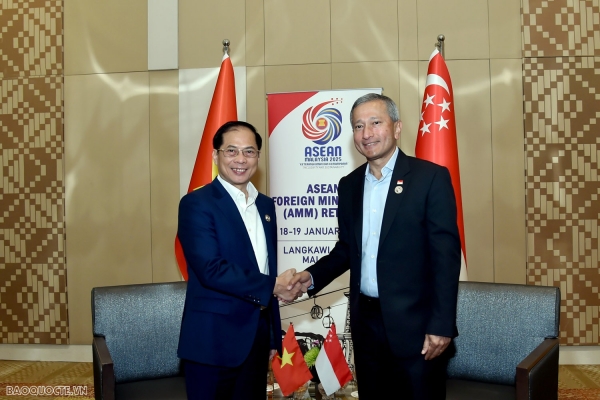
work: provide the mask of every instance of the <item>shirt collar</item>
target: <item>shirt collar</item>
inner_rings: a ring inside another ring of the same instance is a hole
[[[234,186],[230,183],[226,181],[218,174],[217,178],[222,185],[229,194],[234,200],[241,194],[245,196],[243,192]],[[252,183],[253,182],[248,182],[246,189],[248,193],[248,199],[247,204],[250,204],[256,201],[256,199],[258,196],[258,192]]]
[[[382,169],[382,178],[386,178],[393,170],[399,153],[399,150],[397,146],[392,156],[388,161],[386,164]],[[374,180],[377,180],[371,172],[370,170],[370,166],[367,162],[366,172],[365,170],[365,176],[366,178],[370,178]]]

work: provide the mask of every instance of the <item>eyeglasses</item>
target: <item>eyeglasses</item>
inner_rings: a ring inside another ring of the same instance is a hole
[[[240,149],[233,147],[225,149],[217,149],[218,152],[223,152],[223,155],[227,158],[233,158],[238,156],[240,152],[241,151],[244,157],[249,158],[257,158],[259,155],[260,151],[257,150],[253,148],[248,148]]]

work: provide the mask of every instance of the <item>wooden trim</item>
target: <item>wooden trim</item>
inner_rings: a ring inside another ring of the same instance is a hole
[[[517,400],[528,400],[535,399],[535,394],[532,392],[530,397],[531,388],[530,375],[532,369],[542,362],[552,351],[555,348],[559,346],[559,339],[546,339],[516,366],[516,390]]]
[[[94,336],[92,348],[93,352],[94,374],[94,378],[95,400],[115,400],[115,387],[114,364],[104,337]]]

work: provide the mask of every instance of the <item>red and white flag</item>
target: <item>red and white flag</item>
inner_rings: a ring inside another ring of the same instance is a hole
[[[319,352],[315,365],[321,383],[327,395],[330,395],[350,381],[352,380],[352,375],[347,362],[344,356],[342,348],[336,333],[335,323],[330,329]]]
[[[427,160],[446,167],[450,173],[455,195],[457,207],[457,221],[461,243],[461,265],[460,280],[467,280],[467,272],[465,239],[462,204],[457,142],[452,84],[446,64],[441,54],[436,48],[430,57],[424,94],[415,153],[416,157]]]
[[[188,193],[201,187],[211,182],[218,174],[217,168],[213,161],[212,156],[213,148],[212,141],[215,133],[223,124],[230,121],[237,120],[237,108],[235,90],[235,80],[233,67],[228,54],[226,53],[223,58],[216,85],[211,102],[200,144],[189,185],[188,189]],[[176,235],[175,242],[175,253],[177,262],[181,273],[184,280],[188,281],[187,265],[180,242]]]

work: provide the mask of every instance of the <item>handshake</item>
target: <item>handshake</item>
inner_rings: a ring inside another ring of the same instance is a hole
[[[298,273],[297,274],[295,269],[291,268],[282,273],[276,279],[276,283],[272,293],[281,301],[291,302],[302,296],[312,284],[312,280],[310,274],[305,271]]]

